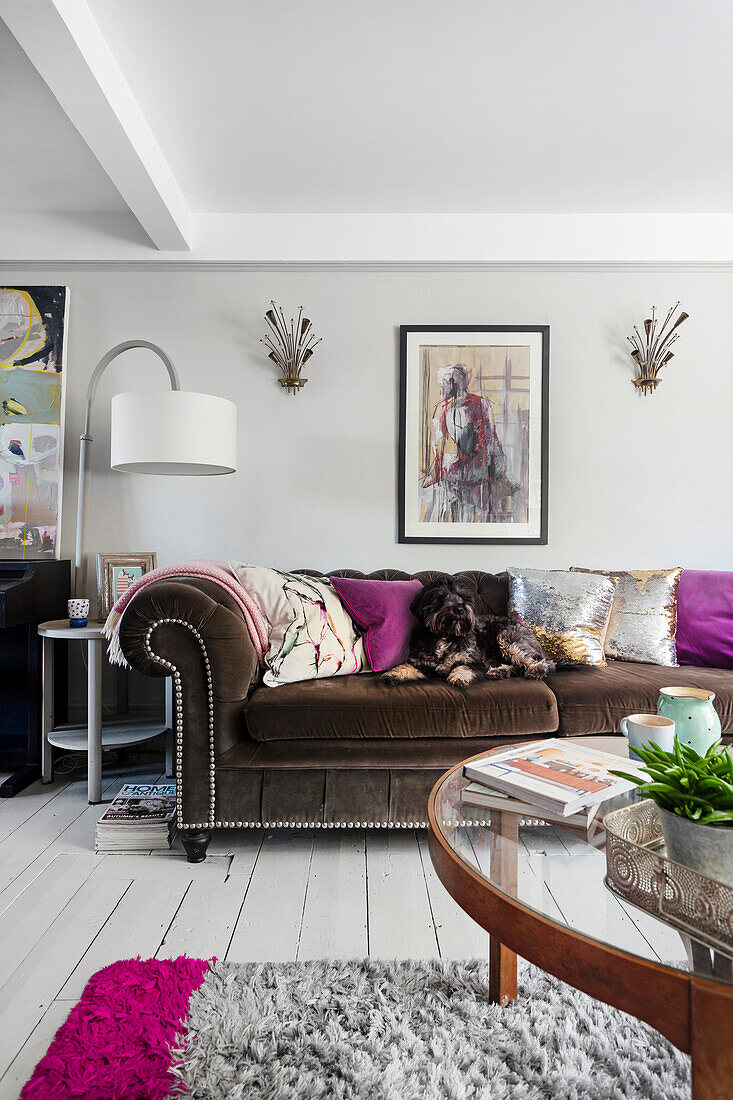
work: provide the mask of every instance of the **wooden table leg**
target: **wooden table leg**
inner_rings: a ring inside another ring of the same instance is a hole
[[[733,987],[692,977],[690,995],[692,1077],[692,1100],[730,1100],[733,1089]]]
[[[492,882],[516,898],[517,877],[518,818],[516,814],[504,813],[491,809],[491,832],[490,865]],[[505,1006],[517,998],[517,955],[491,935],[489,942],[489,980],[491,1002]]]

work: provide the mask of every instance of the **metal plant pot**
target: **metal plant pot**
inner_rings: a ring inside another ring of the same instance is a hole
[[[669,858],[725,884],[733,886],[733,826],[702,825],[657,806]]]

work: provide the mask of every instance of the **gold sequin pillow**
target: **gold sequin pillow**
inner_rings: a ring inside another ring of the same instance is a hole
[[[509,611],[519,616],[523,622],[531,628],[549,657],[557,661],[567,661],[594,666],[605,666],[604,644],[613,602],[615,583],[609,576],[588,573],[531,569],[509,569]]]
[[[681,567],[667,570],[619,571],[583,570],[573,566],[573,571],[605,576],[616,581],[616,586],[605,646],[607,656],[620,660],[649,663],[661,666],[673,666],[677,664],[676,645],[676,592],[682,571]]]

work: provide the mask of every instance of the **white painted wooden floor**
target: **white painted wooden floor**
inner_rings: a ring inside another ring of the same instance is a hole
[[[236,961],[308,959],[322,957],[487,957],[487,936],[449,897],[432,870],[425,834],[397,830],[272,832],[223,830],[214,837],[205,863],[189,866],[180,848],[159,855],[93,854],[94,826],[104,807],[86,805],[86,777],[42,786],[39,782],[13,799],[0,800],[0,1100],[14,1100],[90,977],[97,969],[123,957],[215,956]],[[162,780],[162,764],[105,769],[103,798],[109,799],[125,781],[153,782]],[[544,889],[533,869],[550,846],[563,843],[553,829],[538,830],[537,846],[527,843],[519,871]],[[569,879],[551,883],[552,903],[570,922],[584,901],[582,888],[570,889]],[[644,916],[619,907],[615,916],[631,949],[645,951]]]

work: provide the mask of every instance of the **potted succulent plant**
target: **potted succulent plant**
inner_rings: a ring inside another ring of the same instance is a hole
[[[733,886],[733,758],[719,741],[713,744],[704,755],[675,739],[673,751],[667,752],[652,742],[636,750],[650,779],[638,785],[639,793],[654,800],[658,808],[669,857],[710,877]],[[638,782],[638,777],[615,770],[616,775]]]

